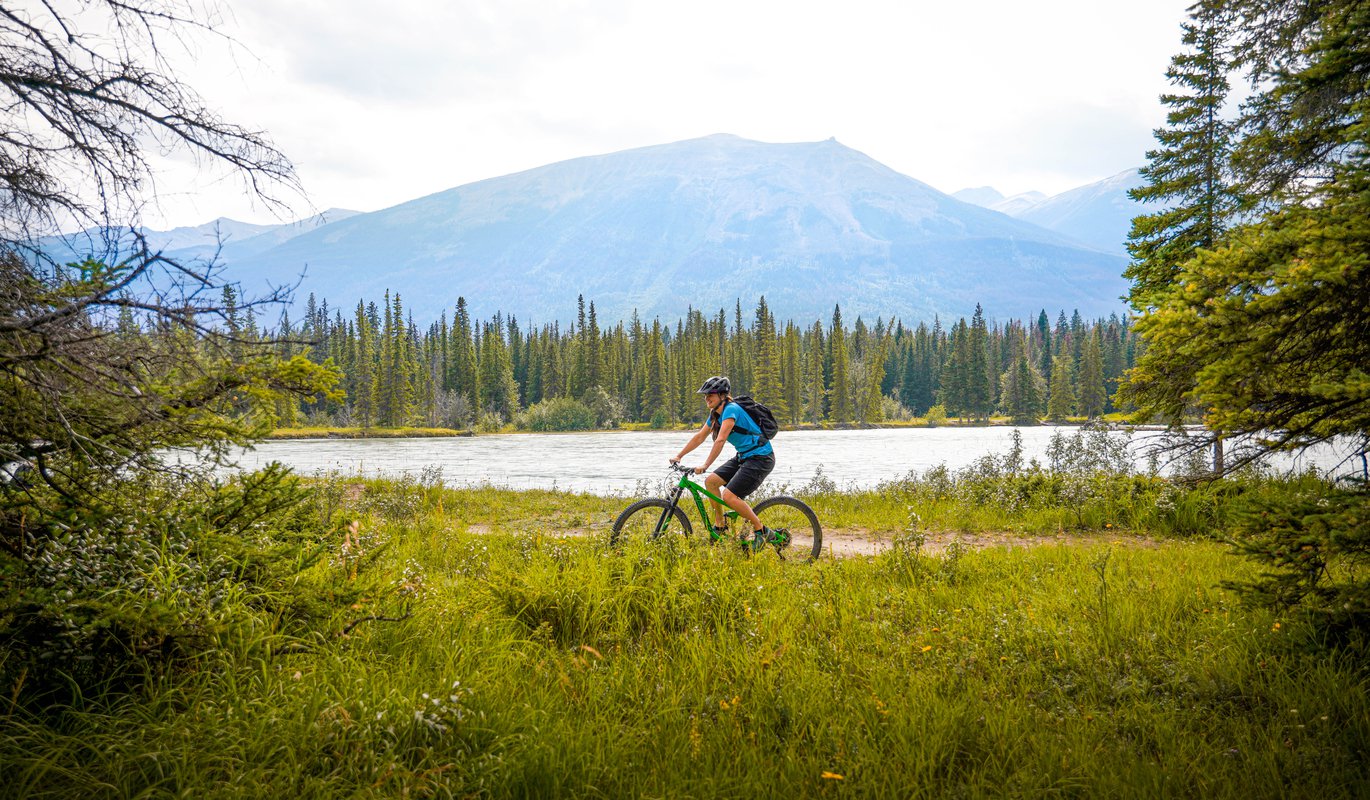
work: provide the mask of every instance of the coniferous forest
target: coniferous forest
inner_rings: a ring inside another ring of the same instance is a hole
[[[508,423],[536,430],[610,428],[625,423],[649,423],[656,428],[699,419],[698,385],[708,375],[729,375],[738,394],[748,393],[770,406],[784,425],[863,425],[928,416],[977,421],[999,414],[1020,425],[1044,419],[1093,418],[1114,410],[1112,394],[1118,378],[1135,363],[1137,339],[1125,318],[1087,320],[1059,311],[1053,322],[1044,309],[1035,319],[991,323],[979,306],[969,321],[846,320],[838,305],[829,321],[778,321],[762,296],[754,308],[689,312],[684,319],[601,322],[593,303],[579,297],[571,324],[525,325],[512,316],[472,319],[465,298],[458,298],[452,312],[422,328],[406,313],[402,297],[388,294],[378,302],[360,302],[348,314],[310,296],[301,321],[293,324],[287,315],[271,335],[284,357],[300,355],[339,367],[345,397],[309,403],[286,402],[276,411],[279,426],[436,427],[496,429]],[[242,338],[262,337],[252,314],[230,311],[229,323]],[[224,304],[232,310],[232,291]]]

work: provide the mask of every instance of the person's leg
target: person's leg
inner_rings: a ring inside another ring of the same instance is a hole
[[[734,456],[705,478],[705,487],[716,496],[723,497],[726,503],[726,496],[721,494],[722,488],[737,474],[741,462]],[[721,505],[713,500],[709,500],[709,506],[715,528],[721,528],[723,524],[723,509]]]
[[[726,501],[726,495],[720,494],[720,490],[724,485],[725,481],[716,473],[711,473],[706,477],[705,484],[706,489],[716,496],[725,497]],[[714,527],[718,528],[722,526],[722,517],[723,513],[722,506],[709,498],[709,508],[713,521]]]
[[[725,486],[719,495],[731,509],[737,512],[740,516],[751,524],[754,531],[761,530],[762,524],[748,503]]]
[[[753,531],[760,531],[763,526],[759,519],[744,498],[754,492],[774,468],[774,456],[757,456],[741,462],[736,472],[727,483],[720,495],[729,506],[752,525]]]

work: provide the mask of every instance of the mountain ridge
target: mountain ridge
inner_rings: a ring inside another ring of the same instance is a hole
[[[477,319],[500,311],[523,320],[569,320],[578,295],[595,302],[601,319],[680,317],[690,308],[712,311],[765,297],[778,318],[826,319],[839,304],[845,314],[910,320],[968,316],[979,302],[991,317],[1028,316],[1044,308],[1100,315],[1122,310],[1124,260],[1086,247],[1066,235],[956,199],[834,140],[775,145],[719,133],[701,138],[576,158],[435,192],[388,208],[331,221],[260,249],[263,234],[223,245],[217,254],[247,295],[298,281],[297,300],[312,293],[335,307],[351,307],[359,300],[379,302],[387,290],[400,294],[413,315],[433,320],[463,295]],[[191,249],[169,255],[203,255]]]

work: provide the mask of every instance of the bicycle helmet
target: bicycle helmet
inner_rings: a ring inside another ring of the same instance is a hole
[[[727,395],[730,394],[730,380],[725,376],[715,376],[706,380],[696,393],[699,394],[710,394],[714,393]]]

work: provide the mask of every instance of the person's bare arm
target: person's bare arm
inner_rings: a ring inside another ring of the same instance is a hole
[[[673,463],[677,463],[687,454],[693,451],[707,436],[709,432],[709,427],[706,423],[689,439],[685,445],[674,458],[669,460]]]
[[[729,418],[723,421],[720,427],[719,434],[716,438],[710,451],[702,466],[696,468],[696,474],[701,474],[706,471],[711,464],[715,461],[721,452],[724,445],[735,424],[733,419]]]

